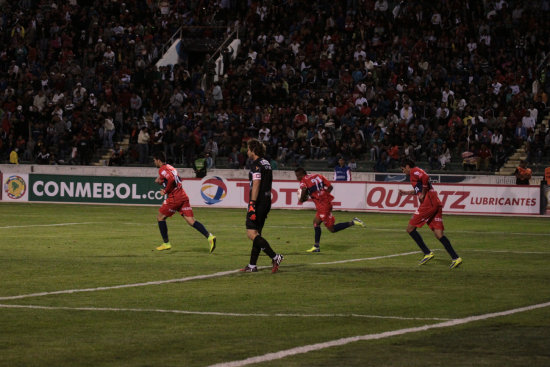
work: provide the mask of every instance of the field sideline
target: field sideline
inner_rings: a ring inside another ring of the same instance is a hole
[[[272,210],[263,235],[285,258],[278,274],[270,274],[268,258],[260,257],[258,274],[241,274],[238,269],[247,264],[251,245],[244,232],[244,209],[195,208],[195,217],[219,238],[216,252],[208,254],[207,240],[177,216],[167,221],[173,249],[168,252],[152,251],[161,242],[155,219],[157,208],[94,205],[18,204],[1,203],[0,208],[0,366],[427,366],[550,366],[550,286],[550,232],[547,218],[444,216],[446,233],[465,263],[458,269],[449,270],[450,258],[426,227],[419,231],[437,256],[425,266],[417,266],[421,254],[404,230],[410,214],[347,213],[335,212],[337,223],[358,216],[366,222],[367,228],[352,227],[334,235],[323,229],[320,254],[309,254],[304,251],[313,244],[312,211]]]

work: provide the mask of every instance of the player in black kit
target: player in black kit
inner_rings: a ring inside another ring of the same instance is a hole
[[[265,152],[265,146],[259,141],[251,138],[248,142],[248,157],[253,160],[249,174],[250,188],[250,197],[247,212],[246,223],[247,235],[253,244],[250,257],[250,263],[240,271],[245,272],[258,272],[256,264],[261,251],[263,250],[272,260],[272,273],[277,272],[280,264],[283,259],[283,255],[275,253],[267,241],[260,235],[271,207],[272,169],[269,161],[264,158]]]

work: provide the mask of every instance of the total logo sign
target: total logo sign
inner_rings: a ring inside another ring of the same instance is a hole
[[[210,205],[221,203],[226,197],[228,192],[228,186],[226,182],[222,177],[216,176],[207,176],[202,180],[200,190],[201,196],[205,204]]]

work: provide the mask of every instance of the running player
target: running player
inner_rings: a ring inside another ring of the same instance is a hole
[[[157,219],[160,232],[163,239],[163,243],[155,249],[159,251],[172,249],[169,240],[166,218],[171,217],[174,213],[179,212],[190,226],[194,228],[207,238],[210,246],[210,253],[213,252],[216,246],[216,236],[208,232],[204,226],[194,218],[192,207],[190,205],[188,196],[182,186],[182,180],[179,176],[177,170],[172,166],[166,163],[165,153],[161,151],[154,154],[154,164],[159,169],[158,173],[159,175],[154,181],[164,187],[160,191],[161,195],[168,195],[159,209]]]
[[[351,221],[335,224],[335,218],[332,214],[333,207],[332,202],[334,198],[331,194],[333,187],[326,177],[319,174],[307,174],[304,168],[300,167],[295,169],[296,177],[300,184],[301,195],[299,199],[300,203],[305,202],[309,196],[313,201],[317,210],[313,221],[315,245],[306,252],[320,252],[320,247],[321,229],[320,225],[323,221],[328,230],[334,233],[355,225],[365,226],[362,220],[354,217]]]
[[[444,234],[444,228],[442,216],[442,204],[430,181],[429,175],[423,170],[415,166],[415,162],[407,158],[401,165],[402,172],[410,177],[410,183],[414,189],[409,191],[399,190],[399,195],[417,195],[420,203],[420,206],[411,219],[407,227],[407,231],[424,253],[424,257],[420,260],[419,265],[423,265],[434,257],[433,252],[427,247],[417,229],[427,224],[433,232],[436,238],[441,242],[452,259],[450,269],[454,269],[462,263],[462,259],[457,255],[450,242]]]

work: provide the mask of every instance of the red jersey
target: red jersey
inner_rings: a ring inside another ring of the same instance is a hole
[[[422,192],[424,187],[428,188],[426,195],[420,206],[442,206],[437,194],[430,181],[429,175],[422,169],[417,167],[413,167],[410,171],[410,182],[414,189],[416,195],[420,195]]]
[[[186,193],[182,185],[182,180],[177,171],[174,167],[168,164],[163,164],[159,169],[159,177],[162,178],[163,183],[165,192],[169,197],[174,196],[178,196],[188,200]]]
[[[308,174],[304,176],[300,182],[300,187],[302,190],[306,189],[309,195],[314,202],[317,207],[324,204],[330,204],[334,198],[327,189],[331,185],[330,181],[323,176],[318,174]]]

